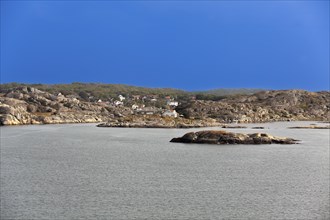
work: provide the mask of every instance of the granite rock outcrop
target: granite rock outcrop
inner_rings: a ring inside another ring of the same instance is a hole
[[[226,144],[246,144],[250,145],[263,144],[295,144],[299,141],[291,138],[285,138],[272,136],[268,134],[262,133],[245,134],[241,133],[236,133],[219,130],[206,130],[208,131],[191,132],[187,133],[181,137],[174,138],[169,142],[189,143],[212,144],[217,144],[221,145]]]
[[[330,117],[330,92],[311,92],[299,90],[264,91],[248,95],[238,95],[225,97],[218,101],[196,100],[182,100],[178,99],[179,104],[175,109],[180,117],[163,117],[162,113],[169,110],[165,107],[145,106],[154,110],[153,115],[145,115],[141,112],[135,111],[132,106],[133,99],[125,105],[115,106],[110,102],[86,101],[80,97],[69,95],[64,95],[60,93],[53,94],[28,86],[22,86],[9,89],[0,90],[0,125],[44,124],[63,123],[93,123],[104,122],[98,127],[148,127],[177,128],[206,127],[212,127],[217,126],[225,128],[244,128],[240,125],[223,125],[230,123],[249,123],[262,122],[306,120],[315,121],[329,121]]]
[[[219,101],[207,101],[199,100],[182,105],[178,107],[177,111],[186,117],[199,119],[204,118],[212,118],[223,123],[230,123],[234,122],[239,123],[254,123],[263,122],[286,121],[319,121],[329,121],[330,117],[330,92],[326,91],[318,92],[311,92],[300,90],[275,90],[273,91],[263,91],[251,95],[229,96]]]

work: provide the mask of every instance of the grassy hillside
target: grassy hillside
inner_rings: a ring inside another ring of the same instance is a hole
[[[199,91],[195,93],[200,94],[207,94],[220,96],[235,95],[239,94],[243,94],[247,95],[257,93],[255,92],[265,91],[262,89],[246,89],[242,88],[244,89],[215,89],[204,91]]]
[[[219,100],[229,95],[238,94],[251,94],[261,90],[251,89],[222,89],[205,91],[193,92],[189,92],[177,89],[167,88],[151,88],[141,87],[119,84],[86,83],[75,82],[70,84],[30,84],[16,83],[0,84],[0,92],[5,93],[14,88],[24,86],[28,86],[36,88],[54,94],[61,93],[65,95],[75,95],[87,100],[89,97],[93,97],[95,99],[103,99],[105,100],[117,97],[120,94],[127,96],[136,95],[157,95],[160,97],[169,96],[173,97],[177,99],[186,99],[192,96],[196,96],[197,99],[202,100]]]
[[[73,95],[86,96],[84,95],[92,96],[96,98],[107,99],[116,97],[120,94],[125,95],[156,95],[163,96],[170,95],[174,96],[186,94],[186,92],[177,89],[165,88],[148,88],[118,84],[112,84],[90,83],[82,83],[77,82],[69,84],[28,84],[16,83],[2,84],[0,91],[5,92],[16,87],[25,86],[30,86],[53,94],[60,93],[67,95]]]

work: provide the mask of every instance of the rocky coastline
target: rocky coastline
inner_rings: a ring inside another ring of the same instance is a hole
[[[146,102],[145,110],[137,110],[133,108],[135,106],[135,99],[126,94],[127,100],[123,100],[123,104],[115,105],[109,102],[97,101],[84,101],[80,96],[64,95],[60,93],[54,94],[50,93],[28,86],[24,86],[0,91],[0,125],[56,124],[67,123],[100,123],[98,127],[131,127],[162,128],[185,128],[212,127],[235,128],[244,128],[244,125],[227,125],[231,123],[251,123],[283,121],[329,121],[330,115],[329,111],[330,105],[328,101],[330,98],[330,92],[310,92],[297,90],[277,91],[265,91],[250,95],[230,96],[218,101],[188,100],[179,100],[171,103],[179,103],[178,106],[169,108],[168,106],[156,107],[153,101],[155,98],[150,99],[150,102]],[[166,102],[164,97],[164,101],[159,98],[158,102]]]

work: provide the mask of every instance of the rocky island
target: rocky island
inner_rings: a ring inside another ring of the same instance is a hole
[[[208,131],[191,132],[187,133],[181,137],[174,138],[169,142],[188,143],[213,144],[217,144],[221,145],[226,144],[254,144],[252,145],[261,144],[295,144],[299,141],[291,138],[285,138],[272,136],[268,134],[262,133],[244,134],[240,133],[236,133],[219,130],[206,130]]]

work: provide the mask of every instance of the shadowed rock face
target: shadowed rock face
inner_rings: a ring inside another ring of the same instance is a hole
[[[177,138],[173,138],[170,142],[191,143],[215,144],[254,144],[252,145],[259,144],[296,144],[298,140],[290,138],[275,137],[264,133],[245,134],[239,133],[235,133],[224,131],[218,131],[210,130],[208,131],[190,132],[181,137]]]

